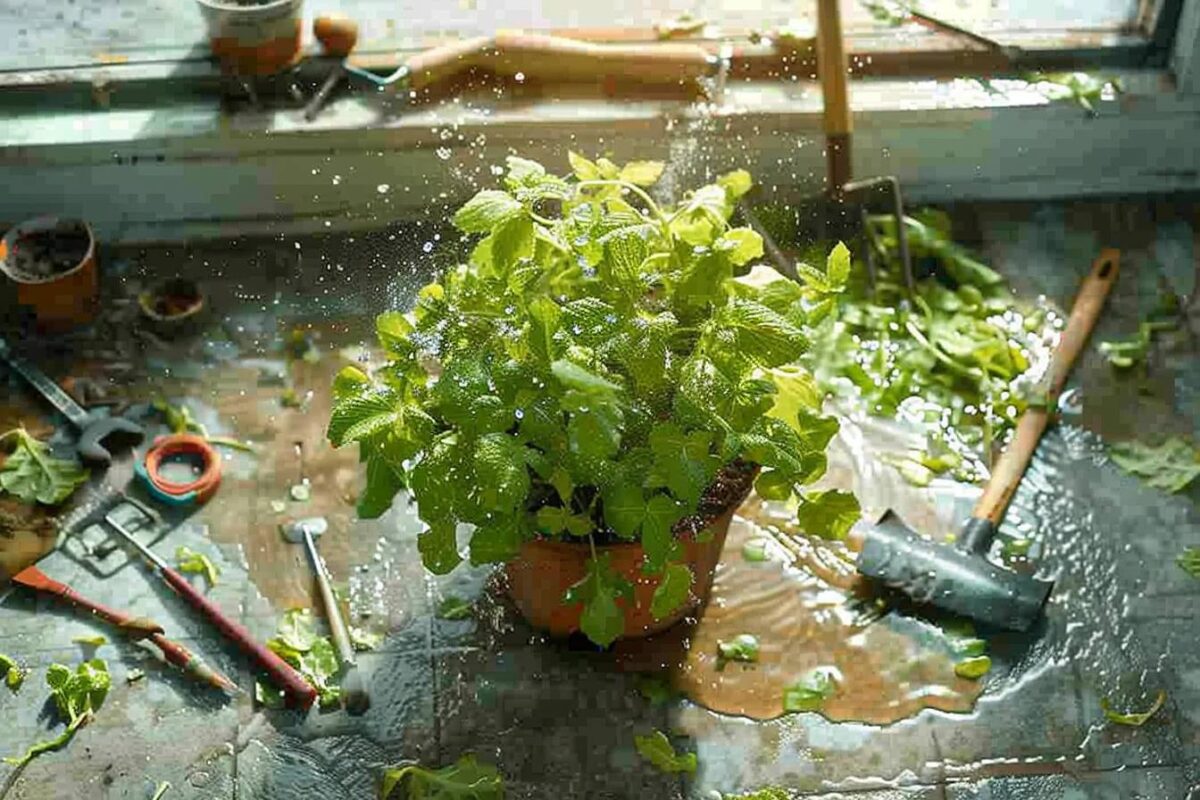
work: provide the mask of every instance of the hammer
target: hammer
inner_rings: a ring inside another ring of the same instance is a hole
[[[82,458],[89,462],[104,465],[111,463],[112,455],[103,444],[109,437],[122,437],[134,444],[138,443],[145,437],[142,427],[131,421],[120,417],[106,417],[87,412],[81,407],[60,387],[39,369],[12,353],[7,342],[0,337],[0,357],[29,383],[52,405],[65,416],[80,432],[76,448]]]
[[[863,533],[857,565],[858,572],[906,595],[919,604],[928,604],[997,627],[1025,631],[1038,619],[1054,583],[998,567],[985,559],[999,524],[1048,423],[1074,361],[1085,344],[1119,270],[1119,250],[1104,249],[1084,281],[1042,382],[1046,390],[1044,400],[1026,410],[1017,426],[1012,442],[997,462],[982,495],[951,548],[920,537],[890,510]]]

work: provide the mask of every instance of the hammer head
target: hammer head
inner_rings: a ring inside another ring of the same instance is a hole
[[[901,592],[919,604],[928,604],[997,627],[1021,631],[1027,630],[1039,617],[1054,584],[998,567],[985,559],[978,550],[966,551],[935,543],[921,537],[907,527],[897,515],[889,511],[865,535],[857,563],[858,572]]]
[[[328,525],[325,517],[311,517],[303,519],[291,521],[280,526],[281,533],[286,540],[293,543],[299,543],[304,541],[305,528],[314,539],[319,537],[326,532]]]

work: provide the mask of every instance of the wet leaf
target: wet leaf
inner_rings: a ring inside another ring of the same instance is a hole
[[[444,598],[439,606],[438,616],[443,619],[457,621],[467,619],[473,615],[472,603],[468,600],[455,596],[448,596]]]
[[[1165,702],[1167,696],[1165,691],[1159,691],[1151,706],[1145,712],[1119,712],[1113,709],[1107,698],[1101,698],[1100,704],[1106,719],[1121,725],[1139,727],[1143,725],[1161,709]]]
[[[693,575],[690,568],[683,564],[671,564],[666,567],[661,580],[652,597],[651,612],[656,620],[660,620],[674,613],[689,600],[691,587],[693,582]]]
[[[784,690],[783,699],[784,710],[788,712],[819,711],[829,697],[833,696],[837,689],[837,671],[831,667],[820,667],[810,671],[801,680]]]
[[[81,485],[88,480],[90,473],[75,462],[54,457],[46,445],[34,438],[21,427],[0,435],[0,441],[12,441],[13,448],[0,467],[0,488],[14,495],[26,503],[39,503],[52,506],[63,502]]]
[[[797,511],[797,520],[801,529],[808,534],[828,539],[839,540],[844,539],[851,528],[861,517],[861,510],[857,500],[853,494],[837,490],[806,493]]]
[[[769,561],[769,556],[767,550],[767,539],[755,539],[747,542],[743,545],[742,552],[743,559],[748,562],[755,563]]]
[[[494,228],[523,212],[521,204],[508,193],[495,190],[483,190],[478,193],[456,213],[453,220],[456,227],[467,233],[489,232]]]
[[[99,647],[105,645],[108,641],[105,636],[98,634],[92,635],[83,635],[72,637],[72,642],[78,644],[94,647]]]
[[[983,655],[970,657],[956,663],[954,667],[954,672],[958,677],[972,680],[976,680],[984,676],[990,671],[992,664],[990,657]]]
[[[414,764],[385,768],[379,794],[380,800],[497,800],[504,800],[504,779],[495,767],[478,761],[473,755],[467,753],[450,766],[432,770]]]
[[[28,671],[21,668],[16,660],[3,654],[0,654],[0,675],[4,678],[5,684],[10,691],[16,693],[23,683]]]
[[[55,738],[37,743],[29,747],[24,754],[18,757],[6,757],[3,761],[14,766],[21,767],[42,753],[60,749],[69,743],[78,729],[88,723],[104,702],[111,684],[106,662],[101,659],[92,659],[78,664],[74,672],[67,666],[60,664],[51,664],[47,670],[46,680],[59,715],[60,720],[66,723],[65,729]]]
[[[304,652],[310,649],[318,638],[312,611],[306,608],[294,608],[285,612],[277,629],[277,636],[287,647],[299,652]]]
[[[624,615],[616,602],[617,598],[632,599],[632,585],[612,568],[610,555],[606,553],[588,560],[588,571],[585,577],[567,591],[563,601],[568,604],[583,603],[584,607],[581,617],[581,629],[593,642],[602,647],[606,647],[624,633]]]
[[[210,589],[217,584],[219,570],[207,555],[192,550],[182,545],[176,549],[177,570],[184,573],[203,574]]]
[[[682,773],[693,774],[697,767],[697,759],[694,753],[677,753],[666,735],[661,731],[656,730],[652,734],[644,736],[635,736],[635,747],[642,758],[660,770],[666,773]]]
[[[1167,492],[1174,493],[1184,491],[1200,474],[1200,450],[1181,437],[1170,437],[1155,447],[1135,441],[1112,445],[1109,449],[1109,454],[1115,464],[1125,471],[1142,479],[1149,485]]]
[[[383,643],[384,637],[382,634],[354,626],[350,626],[348,632],[351,643],[355,651],[363,652],[376,650]]]
[[[751,663],[758,661],[760,649],[758,640],[755,636],[748,634],[741,634],[728,641],[718,641],[718,654],[721,660]]]
[[[1186,548],[1182,554],[1176,558],[1176,562],[1178,566],[1194,578],[1200,579],[1200,547],[1191,546]]]

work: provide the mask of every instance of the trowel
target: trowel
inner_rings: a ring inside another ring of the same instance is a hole
[[[864,531],[851,533],[862,542],[856,568],[862,574],[906,595],[918,604],[928,604],[996,627],[1026,631],[1040,616],[1054,583],[1004,569],[986,559],[995,533],[1046,428],[1072,366],[1086,342],[1119,270],[1119,252],[1108,248],[1099,255],[1083,284],[1042,381],[1044,396],[1026,410],[1018,424],[1011,443],[994,466],[980,499],[951,547],[921,537],[890,510]]]

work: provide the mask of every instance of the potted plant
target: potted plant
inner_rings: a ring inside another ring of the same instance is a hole
[[[805,283],[796,283],[761,265],[737,278],[763,251],[759,235],[729,223],[735,203],[752,185],[748,173],[736,170],[664,209],[645,191],[663,172],[660,162],[634,162],[623,166],[569,154],[573,175],[559,178],[534,161],[510,156],[502,189],[481,190],[456,213],[452,222],[474,243],[468,260],[421,290],[411,312],[388,311],[377,318],[378,336],[389,362],[372,375],[348,366],[337,376],[328,435],[335,447],[358,442],[367,477],[357,511],[366,518],[381,515],[406,486],[428,528],[417,540],[426,568],[443,575],[461,563],[459,528],[470,537],[465,549],[472,564],[504,563],[514,603],[533,624],[559,635],[581,630],[599,645],[663,629],[705,601],[730,518],[753,483],[765,498],[788,499],[825,471],[824,449],[838,424],[821,415],[812,380],[793,364],[808,346],[804,328],[828,315],[849,271],[849,252],[839,244],[824,271],[801,265]],[[844,530],[848,495],[810,492],[800,500],[810,520],[827,511]]]
[[[295,63],[301,56],[302,21],[301,16],[302,0],[196,0],[208,30],[210,49],[225,71],[239,75],[269,75],[278,73]]]
[[[44,215],[21,223],[8,230],[0,242],[0,268],[15,285],[17,303],[31,311],[38,327],[48,331],[60,331],[91,322],[95,314],[99,289],[95,238],[89,225],[85,221]]]

